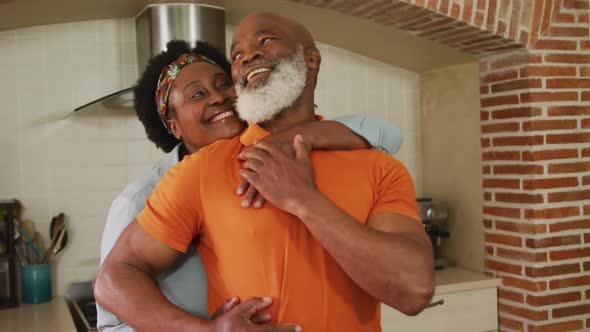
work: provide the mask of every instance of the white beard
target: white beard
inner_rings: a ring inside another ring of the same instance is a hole
[[[289,58],[282,59],[274,63],[274,66],[265,84],[257,87],[245,87],[243,82],[236,83],[236,91],[238,96],[236,106],[240,118],[246,121],[258,124],[271,120],[283,110],[292,105],[301,95],[306,83],[307,69],[303,52],[303,47],[298,46],[296,54]]]

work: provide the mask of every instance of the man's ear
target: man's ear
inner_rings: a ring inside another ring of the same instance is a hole
[[[176,139],[181,140],[182,138],[182,132],[177,120],[173,118],[174,119],[171,119],[167,120],[168,127]]]
[[[305,53],[305,59],[307,67],[311,70],[319,71],[320,66],[321,62],[321,55],[319,51],[316,47],[310,47]]]

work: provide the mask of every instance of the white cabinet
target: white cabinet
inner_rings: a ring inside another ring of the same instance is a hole
[[[417,316],[411,317],[402,314],[386,305],[382,305],[382,332],[427,332],[431,331],[442,332],[446,331],[459,332],[484,332],[497,330],[497,287],[500,283],[500,279],[491,278],[483,274],[454,268],[450,268],[436,272],[436,290],[430,306]]]

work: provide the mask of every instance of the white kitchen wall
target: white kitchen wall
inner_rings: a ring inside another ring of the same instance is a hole
[[[63,117],[75,107],[106,94],[131,85],[137,78],[134,23],[131,19],[60,24],[0,32],[0,134],[0,198],[18,198],[24,205],[24,218],[33,220],[43,235],[47,236],[50,218],[62,211],[68,215],[70,241],[56,261],[54,275],[58,293],[64,293],[68,284],[74,281],[94,279],[97,271],[100,240],[108,209],[112,200],[127,183],[149,169],[162,155],[146,138],[143,129],[132,113],[105,111]],[[421,192],[418,74],[368,59],[324,44],[319,44],[323,59],[317,92],[319,112],[329,118],[345,114],[362,113],[378,116],[403,128],[405,142],[397,157],[405,163],[416,181],[417,189]]]

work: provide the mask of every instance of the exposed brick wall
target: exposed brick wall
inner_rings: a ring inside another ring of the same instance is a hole
[[[408,31],[417,36],[427,38],[480,56],[481,132],[485,238],[486,252],[485,266],[492,274],[503,277],[503,284],[499,290],[499,331],[577,331],[590,327],[590,79],[589,0],[292,0],[296,2],[330,9]]]

